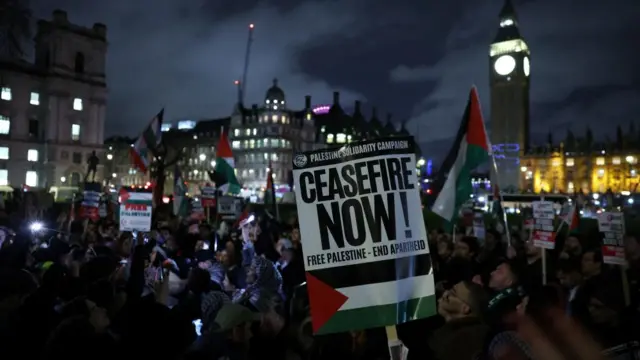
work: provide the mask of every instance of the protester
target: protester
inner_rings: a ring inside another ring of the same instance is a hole
[[[24,229],[28,220],[19,218],[16,225],[0,217],[0,242],[0,343],[3,359],[91,358],[108,359],[139,354],[156,359],[351,359],[374,360],[389,358],[384,329],[369,329],[325,336],[311,336],[308,297],[305,289],[304,244],[296,218],[283,225],[268,214],[253,214],[252,220],[239,223],[197,221],[190,218],[177,218],[156,208],[151,232],[120,232],[114,219],[69,219],[71,213],[51,214],[53,233],[35,236]],[[571,351],[581,355],[585,347],[594,351],[638,339],[638,289],[640,249],[636,235],[630,234],[624,239],[630,267],[626,274],[631,303],[626,305],[620,270],[604,264],[600,247],[582,241],[597,235],[575,232],[559,240],[559,253],[549,252],[543,262],[541,249],[514,232],[508,247],[505,235],[489,227],[483,239],[434,229],[430,232],[431,260],[438,298],[438,315],[397,326],[399,337],[410,347],[409,359],[549,360],[549,348],[572,360],[585,357],[563,355],[569,350],[558,339],[586,342]],[[556,326],[563,326],[562,336],[551,335]]]

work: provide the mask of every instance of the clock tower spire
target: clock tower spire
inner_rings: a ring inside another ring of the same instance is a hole
[[[490,62],[489,76],[490,80],[491,110],[491,141],[498,168],[498,182],[502,188],[516,190],[519,186],[519,182],[521,174],[519,160],[529,146],[529,95],[530,73],[530,51],[524,39],[520,33],[518,18],[511,0],[506,0],[498,16],[498,30],[489,50]]]

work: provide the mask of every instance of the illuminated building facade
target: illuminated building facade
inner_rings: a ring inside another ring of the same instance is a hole
[[[518,187],[520,174],[520,158],[528,147],[529,135],[529,98],[530,52],[527,44],[519,32],[518,19],[510,0],[506,0],[499,16],[499,29],[490,47],[490,72],[491,120],[490,137],[498,169],[498,184],[505,190],[515,191]]]
[[[246,107],[241,104],[237,105],[231,117],[229,137],[236,162],[236,175],[247,191],[251,193],[262,191],[266,185],[268,170],[272,171],[277,192],[289,191],[289,184],[291,183],[292,159],[294,152],[316,149],[316,128],[310,95],[305,97],[305,107],[301,110],[293,110],[289,108],[285,93],[278,85],[278,81],[274,80],[272,85],[267,91],[261,103]]]
[[[106,106],[108,94],[105,70],[107,51],[107,29],[104,24],[96,23],[89,27],[80,26],[69,21],[66,11],[54,10],[51,19],[38,21],[33,46],[34,61],[3,59],[0,63],[0,186],[47,188],[53,186],[80,186],[85,176],[87,161],[95,150],[99,157],[103,147]],[[100,181],[100,173],[95,179]]]
[[[610,190],[615,193],[640,192],[638,173],[640,169],[638,162],[640,158],[640,138],[632,125],[624,136],[619,128],[617,142],[608,144],[604,143],[591,145],[590,130],[585,138],[575,139],[570,132],[565,141],[556,147],[548,146],[538,148],[531,151],[521,158],[520,185],[523,190],[536,193],[603,193]]]

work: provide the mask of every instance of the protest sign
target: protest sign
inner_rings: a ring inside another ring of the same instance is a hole
[[[624,242],[625,226],[623,213],[619,212],[604,212],[597,215],[599,230],[604,235],[602,248],[603,260],[604,264],[626,265],[626,262],[624,250]]]
[[[120,201],[121,201],[119,214],[120,224],[120,231],[150,231],[152,215],[152,193],[144,192],[129,192],[121,190],[120,193]]]
[[[217,212],[218,216],[222,219],[229,220],[233,220],[237,219],[243,210],[243,203],[241,198],[232,196],[219,196],[217,202]]]
[[[216,205],[215,193],[216,189],[210,186],[206,186],[201,188],[201,198],[202,206],[206,208],[211,207],[215,207]]]
[[[534,227],[532,237],[534,244],[534,246],[546,249],[555,249],[555,231],[553,223],[555,216],[554,204],[550,201],[536,201],[532,203],[534,223]]]
[[[304,251],[303,257],[311,308],[313,332],[322,334],[393,325],[434,315],[436,311],[435,291],[426,231],[422,214],[415,158],[415,144],[410,136],[349,144],[337,149],[329,149],[300,153],[293,157],[293,173],[297,207]]]
[[[480,244],[484,244],[485,237],[486,235],[486,231],[484,219],[484,213],[479,211],[475,211],[473,215],[473,235],[482,243]]]

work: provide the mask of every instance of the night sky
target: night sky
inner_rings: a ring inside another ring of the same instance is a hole
[[[314,104],[329,103],[334,90],[341,91],[342,106],[349,109],[355,99],[363,100],[368,108],[375,105],[380,113],[392,112],[396,121],[411,119],[408,126],[427,151],[443,152],[454,135],[471,85],[476,84],[484,104],[485,118],[489,119],[488,94],[488,47],[498,27],[497,15],[503,0],[395,0],[281,0],[275,1],[135,0],[88,1],[78,0],[31,0],[36,16],[49,18],[54,7],[67,10],[70,21],[85,25],[100,21],[108,26],[109,46],[107,77],[110,90],[107,134],[136,135],[153,115],[164,105],[167,120],[213,118],[229,115],[236,99],[233,81],[241,76],[249,22],[256,25],[248,82],[247,103],[261,102],[273,78],[277,77],[291,107],[302,108],[305,94],[312,95]],[[531,50],[532,132],[535,142],[553,128],[563,137],[568,127],[581,134],[589,124],[597,135],[613,134],[616,125],[640,124],[640,67],[638,61],[640,2],[635,0],[513,0],[520,19],[520,29]]]

